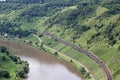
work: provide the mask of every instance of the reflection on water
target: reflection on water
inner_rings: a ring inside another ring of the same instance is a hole
[[[33,59],[32,59],[28,57],[19,56],[22,58],[22,59],[28,61],[30,65],[30,73],[28,75],[28,79],[26,80],[81,80],[80,77],[77,76],[69,71],[68,72],[68,68],[67,70],[66,67],[58,63],[59,64],[50,64],[52,65],[48,64],[40,63],[40,61]]]
[[[35,49],[30,46],[26,45],[22,43],[7,41],[0,41],[0,45],[4,45],[4,46],[8,47],[8,48],[12,54],[13,52],[14,54],[19,56],[24,60],[28,61],[28,62],[30,65],[30,71],[28,75],[28,79],[26,80],[83,80],[80,78],[82,78],[80,74],[69,64],[62,60],[56,58],[56,57],[46,53],[40,50]]]

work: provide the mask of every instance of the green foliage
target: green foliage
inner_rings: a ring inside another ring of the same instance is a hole
[[[92,6],[90,6],[94,4],[90,3],[81,3],[83,4],[79,4],[77,7],[77,9],[73,9],[67,10],[61,13],[59,13],[51,18],[50,18],[44,23],[47,24],[48,27],[51,28],[51,26],[55,25],[59,25],[61,27],[65,30],[69,29],[73,29],[76,33],[74,34],[78,36],[74,37],[77,38],[75,37],[79,38],[80,34],[81,34],[86,31],[90,29],[90,27],[89,26],[81,25],[78,20],[78,19],[80,20],[84,20],[84,19],[95,15],[92,13],[94,13],[96,9],[96,5]]]
[[[24,70],[27,75],[29,71],[29,64],[27,62],[26,64],[23,68],[23,70]]]
[[[27,78],[27,76],[25,72],[23,71],[21,71],[17,73],[17,77],[23,78]]]
[[[80,72],[84,75],[86,72],[85,68],[83,66],[80,70]]]
[[[13,10],[17,10],[21,9],[25,7],[25,4],[15,3],[17,4],[11,3],[0,3],[0,10],[2,10],[0,13],[4,14],[8,14],[9,12]]]
[[[5,53],[7,50],[7,48],[3,46],[0,46],[0,52]]]
[[[26,61],[22,61],[19,57],[11,55],[7,49],[5,46],[4,49],[6,53],[6,54],[2,52],[0,52],[0,80],[2,79],[7,80],[14,80],[15,78],[19,80],[27,77],[27,75],[29,71],[29,65]],[[9,55],[7,54],[9,53]],[[3,46],[2,47],[3,49]]]
[[[118,0],[119,1],[115,0],[113,1],[112,1],[103,5],[105,7],[109,9],[105,14],[102,15],[108,17],[109,17],[109,16],[117,14],[120,14],[120,7],[119,9],[120,5],[120,1]]]
[[[74,27],[75,35],[74,37],[73,35],[73,39],[77,39],[78,38],[85,32],[91,29],[90,28],[89,26],[82,25],[84,26],[78,25],[80,26],[76,26]]]
[[[89,79],[90,77],[90,73],[86,73],[86,76],[85,77]]]
[[[5,55],[4,57],[3,55],[2,60],[5,61],[7,60]]]
[[[86,49],[90,49],[90,51],[94,53],[104,61],[110,68],[111,65],[112,69],[111,67],[110,69],[113,76],[117,72],[118,68],[114,68],[114,67],[111,62],[113,55],[116,59],[116,54],[119,53],[120,35],[120,0],[42,0],[41,3],[43,4],[37,4],[41,2],[37,0],[7,0],[7,1],[3,3],[2,1],[0,4],[0,33],[3,37],[7,32],[8,36],[16,36],[20,38],[25,37],[29,44],[34,44],[35,41],[34,41],[33,37],[29,37],[28,35],[32,33],[36,33],[38,31],[45,31],[50,32],[61,38],[62,38]],[[72,54],[74,53],[70,50],[70,48],[63,47],[63,45],[57,45],[57,43],[53,41],[49,41],[49,39],[45,39],[45,44],[51,46],[49,47],[53,47],[58,50],[65,51],[67,55],[71,55],[73,57],[78,54]],[[85,61],[80,58],[82,56],[78,56],[74,58],[78,60]],[[35,32],[30,32],[29,30],[35,29]],[[17,61],[17,63],[22,63],[21,61]],[[119,63],[115,65],[118,67]],[[98,16],[97,13],[101,13]],[[44,36],[40,36],[41,39]],[[41,44],[41,47],[43,47],[43,44]],[[98,76],[100,74],[94,74]],[[118,54],[117,57],[119,56]],[[15,61],[17,60],[12,60]],[[89,65],[89,60],[88,63]]]
[[[54,55],[57,56],[58,56],[58,52],[54,52]]]
[[[6,78],[10,78],[10,76],[9,72],[4,70],[0,70],[0,78],[3,78],[1,77]]]
[[[40,0],[6,0],[7,3],[26,3],[24,4],[33,3],[39,3]]]
[[[91,3],[84,2],[86,3],[81,3],[81,4],[77,6],[79,10],[80,15],[83,16],[93,14],[95,11],[97,6],[95,4]]]
[[[120,46],[118,46],[118,50],[120,53]]]
[[[42,17],[46,15],[46,9],[47,11],[46,7],[42,7],[38,5],[35,6],[23,12],[20,16],[21,17]]]

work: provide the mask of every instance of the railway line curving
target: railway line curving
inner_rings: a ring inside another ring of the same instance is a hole
[[[45,32],[40,32],[42,33],[37,33],[39,34],[50,37],[56,40],[57,41],[58,41],[64,44],[69,46],[78,51],[81,52],[89,57],[97,63],[102,69],[106,75],[107,79],[108,80],[112,80],[112,77],[108,68],[103,61],[101,61],[98,57],[86,50],[84,50],[84,49],[79,47],[75,45],[70,43],[70,42],[65,41],[57,37],[52,34]]]

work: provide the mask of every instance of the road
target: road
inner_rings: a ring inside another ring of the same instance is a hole
[[[106,75],[107,79],[108,80],[112,80],[112,77],[108,68],[103,61],[101,61],[98,57],[91,53],[86,50],[84,50],[84,49],[79,47],[75,45],[70,43],[70,42],[65,41],[57,37],[52,34],[45,32],[41,32],[43,33],[37,33],[39,34],[50,37],[56,40],[57,41],[58,41],[68,46],[69,46],[78,51],[81,52],[89,57],[97,63],[102,69]]]

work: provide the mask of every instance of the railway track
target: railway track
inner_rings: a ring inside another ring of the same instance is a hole
[[[112,80],[112,77],[108,68],[103,61],[101,61],[98,57],[86,50],[84,50],[84,49],[79,47],[75,45],[70,43],[70,42],[65,41],[57,37],[52,34],[45,32],[41,32],[43,33],[37,33],[39,34],[50,37],[56,40],[57,41],[58,41],[66,45],[71,47],[76,50],[86,55],[96,62],[102,69],[106,75],[107,80]]]

